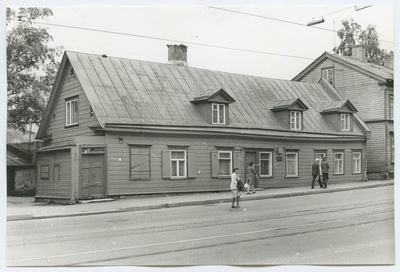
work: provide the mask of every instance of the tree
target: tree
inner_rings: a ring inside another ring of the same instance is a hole
[[[336,54],[340,54],[344,56],[352,56],[352,46],[357,44],[361,44],[365,46],[366,50],[366,61],[379,65],[383,65],[383,62],[387,54],[386,50],[381,50],[379,47],[379,35],[376,30],[374,26],[370,25],[365,29],[363,30],[360,25],[355,22],[352,18],[350,21],[346,20],[342,21],[342,28],[336,32],[341,41],[339,46],[334,48],[333,50]]]
[[[45,28],[42,28],[35,25],[34,20],[47,18],[53,15],[51,9],[45,8],[21,8],[17,11],[11,8],[7,8],[6,14],[7,34],[7,68],[8,126],[17,129],[24,131],[25,125],[32,123],[39,124],[50,92],[54,81],[59,64],[58,60],[61,55],[61,47],[51,47],[52,38]]]

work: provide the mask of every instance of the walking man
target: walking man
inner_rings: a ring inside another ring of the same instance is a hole
[[[254,187],[255,178],[257,178],[257,173],[253,164],[255,163],[251,162],[250,161],[248,168],[247,166],[246,175],[246,181],[249,186],[247,188],[247,194],[251,194],[250,192],[250,188],[252,190],[252,194],[255,194]]]
[[[318,176],[318,181],[320,188],[323,188],[323,186],[321,182],[320,167],[320,162],[319,158],[317,158],[312,166],[312,180],[311,189],[314,189],[315,181]]]
[[[326,157],[323,157],[321,164],[321,169],[323,177],[323,185],[326,190],[327,186],[327,183],[329,179],[329,174],[328,176],[329,170],[329,164],[326,159]]]

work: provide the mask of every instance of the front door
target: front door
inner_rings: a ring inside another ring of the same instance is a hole
[[[246,171],[247,167],[248,167],[250,162],[253,162],[256,170],[258,174],[258,169],[259,169],[256,162],[257,162],[257,152],[250,151],[246,151],[245,154],[245,166],[244,170]],[[257,188],[258,188],[259,184],[257,177],[254,181],[254,187]],[[246,178],[247,180],[247,177]]]
[[[81,198],[99,198],[104,196],[104,170],[103,166],[104,160],[104,154],[82,154],[81,189]]]

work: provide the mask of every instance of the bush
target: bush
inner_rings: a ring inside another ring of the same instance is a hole
[[[36,192],[36,187],[35,185],[28,182],[25,182],[23,186],[21,186],[15,190],[13,195],[16,196],[22,196],[31,197],[35,196]]]

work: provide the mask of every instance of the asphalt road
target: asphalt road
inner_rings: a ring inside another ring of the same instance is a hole
[[[394,186],[374,188],[333,193],[243,202],[240,209],[232,209],[228,203],[166,209],[75,217],[7,222],[7,266],[61,266],[126,265],[255,265],[307,264],[312,265],[368,265],[393,264],[395,259],[394,220]]]

